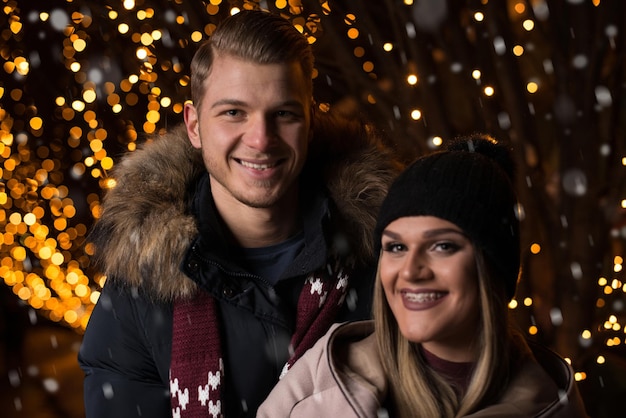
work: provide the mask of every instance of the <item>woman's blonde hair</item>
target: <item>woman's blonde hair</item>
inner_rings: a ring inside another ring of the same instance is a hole
[[[377,274],[374,294],[373,311],[377,344],[388,380],[395,383],[390,386],[390,395],[396,416],[400,418],[409,418],[456,417],[463,416],[496,399],[505,386],[510,374],[510,365],[516,356],[511,343],[513,337],[508,318],[508,305],[502,280],[497,280],[491,267],[486,263],[483,253],[474,245],[479,290],[480,322],[473,347],[467,347],[478,355],[467,390],[459,394],[451,385],[428,366],[420,352],[418,344],[410,342],[401,334],[396,320],[387,301],[380,278],[380,268]]]

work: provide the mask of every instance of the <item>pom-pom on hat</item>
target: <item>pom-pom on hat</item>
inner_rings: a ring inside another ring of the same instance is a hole
[[[413,162],[393,183],[380,209],[374,236],[376,249],[380,250],[382,231],[392,222],[400,217],[421,216],[434,216],[450,221],[463,230],[475,246],[483,250],[487,260],[504,283],[508,299],[514,296],[520,269],[520,250],[519,221],[517,217],[517,199],[513,188],[514,166],[510,150],[487,135],[478,134],[454,140],[445,150],[422,157]]]

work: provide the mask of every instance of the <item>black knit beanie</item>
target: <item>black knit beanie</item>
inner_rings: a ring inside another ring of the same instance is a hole
[[[517,201],[513,186],[514,166],[509,149],[486,135],[475,135],[455,140],[446,149],[417,159],[393,183],[380,209],[374,235],[376,250],[381,250],[381,233],[388,224],[401,217],[418,216],[435,216],[451,222],[461,228],[474,244],[484,251],[487,261],[504,282],[507,296],[510,300],[514,296],[520,269],[520,249],[519,222],[517,216]]]

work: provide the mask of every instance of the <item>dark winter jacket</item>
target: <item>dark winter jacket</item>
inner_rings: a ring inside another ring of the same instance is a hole
[[[279,382],[258,411],[257,418],[313,418],[329,416],[347,418],[374,418],[383,416],[383,406],[388,398],[390,389],[394,383],[387,380],[379,360],[380,356],[373,333],[373,320],[337,325],[296,363],[284,378]],[[532,350],[514,374],[499,400],[465,416],[475,418],[499,418],[503,417],[530,418],[581,418],[588,417],[577,389],[571,367],[555,353],[538,345],[533,345]],[[521,347],[525,352],[528,347]]]
[[[220,311],[225,370],[225,417],[251,416],[276,382],[289,352],[288,342],[294,326],[297,299],[306,274],[324,266],[329,254],[340,254],[343,263],[356,265],[342,312],[336,320],[358,319],[369,316],[374,264],[371,235],[378,207],[398,167],[391,162],[378,139],[371,131],[356,125],[340,125],[333,121],[318,119],[306,166],[301,177],[301,202],[305,246],[274,288],[233,262],[231,238],[214,206],[208,180],[199,151],[190,146],[184,128],[179,127],[125,157],[118,165],[113,175],[117,185],[106,194],[101,215],[92,233],[98,260],[108,278],[90,320],[79,355],[79,361],[85,373],[85,404],[88,417],[170,417],[169,375],[172,341],[172,310],[174,299],[191,297],[196,291],[208,291],[216,300]]]

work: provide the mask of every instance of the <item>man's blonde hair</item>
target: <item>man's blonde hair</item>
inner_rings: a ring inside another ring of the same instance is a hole
[[[305,80],[310,81],[310,93],[312,97],[312,79],[314,60],[312,49],[306,38],[287,20],[278,15],[258,10],[240,12],[227,18],[219,24],[210,38],[199,47],[194,56],[191,63],[191,94],[194,105],[199,108],[206,89],[206,80],[210,73],[215,56],[221,54],[233,56],[248,61],[260,64],[272,64],[298,62],[301,67]]]

